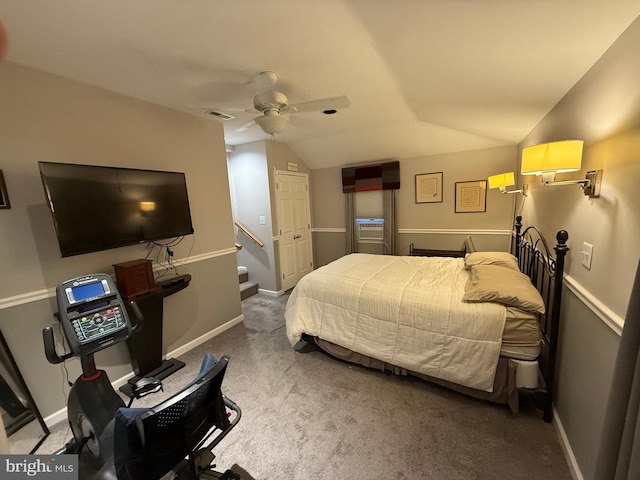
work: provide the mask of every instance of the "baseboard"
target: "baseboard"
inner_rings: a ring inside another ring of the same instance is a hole
[[[59,422],[67,420],[67,411],[66,407],[65,407],[43,418],[46,425],[50,428]],[[123,385],[131,378],[135,375],[134,372],[130,372],[130,373],[123,376],[112,382],[111,383],[115,391],[117,391]],[[67,394],[68,397],[68,391]]]
[[[557,411],[554,406],[553,408],[554,425],[558,434],[563,452],[569,468],[571,475],[574,480],[585,480],[581,472],[578,464],[573,452],[565,431],[563,427]]]
[[[177,357],[193,349],[212,338],[222,333],[232,327],[240,323],[244,320],[243,313],[237,317],[233,319],[197,338],[169,352],[165,355],[164,359]]]
[[[59,410],[43,418],[46,425],[51,428],[58,423],[67,419],[67,412],[66,407]]]
[[[266,295],[276,297],[282,294],[277,291],[268,290],[260,288],[259,288],[258,292]]]
[[[187,352],[236,325],[244,320],[244,316],[242,314],[237,317],[193,340],[182,346],[167,353],[163,358],[164,359],[177,357]],[[65,407],[43,418],[46,425],[51,428],[56,424],[67,419],[67,411]],[[130,379],[135,375],[133,371],[111,382],[115,392]]]

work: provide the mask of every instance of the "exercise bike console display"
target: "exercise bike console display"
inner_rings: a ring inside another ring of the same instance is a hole
[[[62,324],[67,342],[72,353],[79,356],[93,353],[127,338],[131,332],[131,325],[127,315],[125,306],[110,276],[105,274],[92,274],[68,280],[58,285],[56,290],[59,313],[59,319]]]

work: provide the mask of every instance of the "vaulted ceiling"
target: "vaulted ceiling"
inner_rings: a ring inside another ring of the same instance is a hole
[[[10,42],[7,60],[223,123],[227,144],[235,145],[270,137],[249,121],[261,114],[251,111],[256,87],[252,80],[260,71],[271,70],[278,74],[277,87],[291,104],[346,95],[351,104],[331,116],[314,109],[291,114],[289,124],[275,138],[286,144],[312,169],[360,162],[479,149],[519,143],[640,14],[640,3],[636,0],[131,0],[0,0],[0,17],[8,32]],[[235,117],[224,121],[202,113],[209,108]]]

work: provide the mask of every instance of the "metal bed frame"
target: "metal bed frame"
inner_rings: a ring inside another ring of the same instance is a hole
[[[569,249],[566,244],[569,236],[565,230],[558,231],[556,235],[557,244],[553,248],[553,254],[542,234],[535,226],[529,226],[523,230],[522,217],[517,215],[511,242],[511,253],[516,257],[520,271],[527,275],[542,297],[545,305],[545,313],[537,315],[541,334],[541,348],[538,356],[539,378],[538,388],[520,388],[516,394],[533,400],[534,405],[543,412],[543,420],[548,423],[553,420],[553,407],[556,361],[557,356],[565,257]],[[363,365],[370,368],[393,371],[394,367],[372,357],[358,354],[349,350],[303,333],[303,340],[315,342],[318,347],[330,355],[348,362]],[[507,404],[513,409],[509,397],[504,401],[487,397],[484,392],[459,386],[412,372],[408,373],[477,398]],[[410,248],[411,255],[441,256],[438,251]]]
[[[546,313],[538,315],[542,339],[541,352],[538,358],[542,380],[541,386],[531,391],[536,406],[543,411],[544,422],[551,422],[553,415],[552,404],[555,392],[555,373],[560,321],[560,311],[562,295],[565,257],[570,248],[565,245],[570,235],[564,230],[558,231],[556,235],[557,244],[553,248],[555,255],[554,259],[543,235],[536,227],[530,226],[522,230],[521,216],[516,216],[515,234],[512,238],[512,251],[517,259],[521,271],[529,276],[533,284],[540,293],[546,306]]]

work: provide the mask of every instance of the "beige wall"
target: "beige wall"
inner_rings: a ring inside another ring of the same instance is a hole
[[[472,151],[407,159],[401,161],[401,187],[398,198],[399,251],[405,255],[408,251],[408,245],[413,242],[418,248],[451,249],[461,249],[467,233],[473,236],[474,242],[479,250],[505,250],[509,249],[508,234],[513,224],[515,195],[504,195],[495,190],[488,190],[486,200],[486,213],[455,213],[455,182],[486,180],[488,176],[514,170],[517,159],[517,153],[515,145]],[[443,203],[415,203],[415,175],[443,171]]]
[[[544,188],[536,178],[527,179],[532,188],[523,210],[525,220],[540,227],[549,239],[560,229],[568,230],[570,247],[565,292],[556,408],[583,477],[591,480],[618,343],[618,335],[602,321],[614,324],[624,318],[640,253],[637,245],[640,234],[640,191],[637,187],[640,171],[640,61],[637,50],[640,43],[640,19],[638,19],[523,141],[519,148],[542,142],[576,138],[585,140],[583,168],[579,173],[559,175],[557,180],[582,179],[587,169],[604,168],[601,197],[592,199],[585,197],[576,185]],[[589,271],[581,265],[579,252],[584,241],[594,244],[592,267]]]
[[[47,208],[37,165],[38,160],[178,171],[185,172],[195,235],[186,237],[174,250],[177,261],[191,259],[177,268],[179,273],[193,275],[192,286],[166,300],[164,350],[171,351],[241,315],[237,278],[223,130],[220,124],[157,106],[59,77],[6,62],[0,65],[0,143],[2,147],[2,168],[11,202],[11,210],[0,210],[0,262],[4,268],[0,280],[0,326],[40,409],[47,415],[63,407],[61,367],[48,364],[44,358],[41,336],[42,327],[54,323],[53,314],[56,308],[51,289],[64,280],[83,274],[100,272],[113,273],[112,264],[143,257],[147,254],[144,244],[65,258],[60,257],[51,216]],[[108,367],[112,381],[131,372],[126,347],[120,345],[99,354],[98,365]],[[70,361],[72,374],[78,370]]]
[[[508,250],[508,233],[512,228],[514,215],[515,195],[504,195],[495,190],[487,191],[486,213],[455,213],[455,182],[482,180],[490,175],[516,170],[517,160],[517,150],[515,145],[474,151],[400,159],[401,187],[397,194],[398,203],[397,218],[399,233],[399,254],[407,254],[409,244],[413,242],[419,248],[460,249],[466,236],[471,233],[479,250]],[[317,267],[345,254],[345,202],[342,190],[341,168],[337,167],[312,171],[312,214],[314,234],[314,254]],[[443,172],[443,203],[415,203],[415,176],[421,173]]]
[[[267,158],[270,170],[276,169],[285,171],[288,170],[289,163],[295,164],[298,172],[310,174],[310,169],[296,155],[287,145],[275,140],[268,140],[264,142],[266,150]]]
[[[502,195],[496,190],[487,190],[486,213],[455,213],[455,182],[486,180],[488,176],[514,170],[517,162],[517,151],[515,145],[488,149],[405,159],[401,161],[401,187],[398,198],[400,206],[398,213],[399,229],[511,229],[514,195]],[[415,203],[415,174],[443,172],[443,203]]]
[[[311,215],[313,242],[313,258],[315,269],[345,255],[346,251],[345,234],[345,196],[342,192],[341,168],[314,169],[310,178],[311,208]]]

